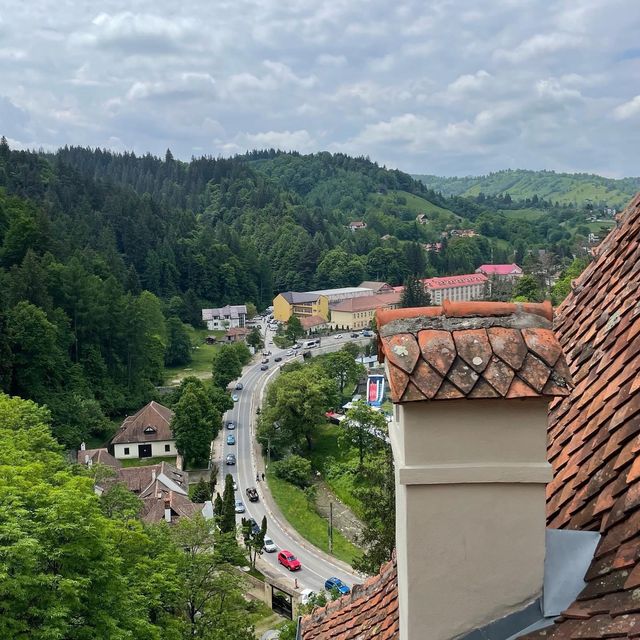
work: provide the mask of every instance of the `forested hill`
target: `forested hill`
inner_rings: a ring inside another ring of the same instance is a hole
[[[454,177],[441,177],[430,175],[415,175],[414,178],[422,182],[428,187],[447,196],[468,196],[475,197],[482,193],[486,195],[509,195],[515,200],[524,200],[536,197],[563,204],[584,205],[586,201],[598,205],[621,208],[640,190],[640,178],[611,179],[592,174],[580,174],[558,173],[551,171],[505,170],[482,176]]]

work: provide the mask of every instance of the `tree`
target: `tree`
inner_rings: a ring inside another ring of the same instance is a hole
[[[342,429],[339,436],[339,445],[344,448],[355,447],[358,451],[360,469],[364,464],[365,456],[381,450],[385,444],[384,438],[387,432],[387,424],[383,414],[372,410],[363,400],[358,400],[347,413],[345,419],[341,424]]]
[[[261,333],[259,327],[253,327],[250,333],[247,337],[247,343],[252,346],[257,350],[263,349],[264,345],[264,341]]]
[[[216,386],[222,389],[226,389],[230,383],[232,381],[240,376],[242,371],[242,367],[237,350],[234,349],[232,345],[224,345],[214,352],[212,364],[212,383]]]
[[[361,364],[356,362],[350,350],[340,350],[340,351],[328,354],[322,358],[320,364],[329,378],[335,380],[342,395],[347,384],[357,382],[358,378],[365,373],[364,368]]]
[[[192,501],[196,503],[203,503],[206,501],[211,499],[211,490],[209,485],[203,478],[200,479],[194,488],[190,496]]]
[[[227,411],[231,410],[234,405],[232,398],[226,391],[219,387],[212,384],[207,387],[207,392],[211,403],[219,415],[222,416]]]
[[[257,309],[255,304],[251,302],[246,302],[245,304],[247,311],[247,319],[251,319],[255,317],[257,314]]]
[[[298,338],[305,334],[302,325],[300,321],[296,316],[292,315],[287,322],[286,332],[286,336],[291,342],[295,342]]]
[[[168,333],[167,346],[165,353],[165,364],[170,367],[188,364],[191,360],[191,342],[185,327],[179,318],[174,316],[169,318],[167,322],[167,331]]]
[[[400,305],[402,308],[430,306],[431,302],[430,296],[421,280],[412,275],[405,280],[404,287],[401,296]]]
[[[264,515],[261,524],[260,530],[254,533],[251,523],[249,519],[242,518],[242,532],[245,545],[247,549],[251,568],[255,569],[257,557],[263,554],[264,541],[267,530],[267,519]]]
[[[139,516],[143,506],[142,502],[136,495],[132,493],[124,483],[116,482],[100,495],[100,503],[103,513],[110,518],[119,518],[123,520],[130,520]]]
[[[206,466],[210,456],[211,441],[215,434],[211,423],[205,393],[199,393],[194,385],[189,385],[182,394],[175,408],[174,415],[171,422],[171,427],[176,443],[176,447],[185,460],[186,465]]]
[[[305,488],[311,484],[311,461],[296,454],[290,454],[282,460],[276,461],[272,463],[273,470],[276,476],[301,488]]]
[[[540,290],[538,282],[534,276],[526,274],[518,278],[513,291],[515,301],[530,302],[541,302],[543,299],[543,295]]]
[[[220,493],[216,493],[216,497],[213,503],[213,508],[214,516],[220,527],[220,520],[222,516],[223,512],[223,501]]]
[[[395,546],[395,478],[393,462],[393,457],[390,446],[386,445],[380,453],[367,459],[360,472],[361,484],[355,491],[356,497],[360,500],[362,507],[362,520],[365,526],[358,540],[366,550],[361,557],[352,562],[355,569],[367,573],[375,573],[383,563],[390,560]]]
[[[224,533],[230,533],[235,532],[236,528],[235,511],[235,492],[233,486],[233,477],[228,473],[225,478],[225,485],[222,500],[222,507],[220,525],[220,530]]]

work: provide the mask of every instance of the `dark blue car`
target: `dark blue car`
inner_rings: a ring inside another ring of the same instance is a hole
[[[350,588],[337,577],[331,577],[325,581],[325,589],[331,591],[336,588],[342,596],[343,595],[350,593]]]

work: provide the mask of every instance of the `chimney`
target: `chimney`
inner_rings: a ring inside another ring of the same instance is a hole
[[[86,446],[85,442],[81,442],[80,449],[81,451],[85,451],[86,450]]]
[[[85,454],[84,459],[85,464],[88,466],[89,466],[91,459],[91,457],[87,454]],[[82,448],[81,450],[83,450]]]
[[[164,518],[167,523],[171,524],[172,518],[171,514],[170,499],[166,498],[164,502]]]
[[[447,640],[465,634],[521,609],[541,595],[545,552],[545,486],[551,479],[551,469],[546,457],[547,408],[554,396],[568,395],[571,381],[561,348],[552,331],[552,305],[444,301],[442,307],[377,311],[381,360],[385,360],[395,415],[389,429],[395,464],[396,486],[396,530],[400,631],[402,640],[423,640],[427,628],[429,640]]]
[[[152,482],[155,482],[156,478],[156,470],[154,469],[152,469]]]

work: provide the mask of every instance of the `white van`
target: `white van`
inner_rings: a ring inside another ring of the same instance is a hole
[[[319,346],[319,340],[315,339],[317,340],[310,340],[305,342],[303,346],[305,347],[303,348],[313,348]]]

